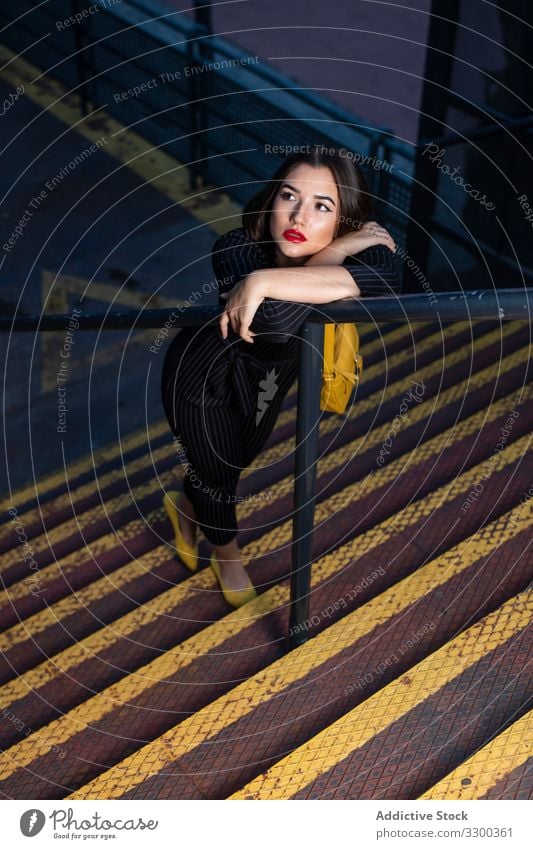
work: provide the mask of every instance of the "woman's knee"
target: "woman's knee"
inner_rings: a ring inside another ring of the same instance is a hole
[[[187,495],[192,494],[196,500],[207,502],[230,503],[234,503],[235,499],[235,492],[238,481],[238,475],[235,475],[223,483],[216,483],[211,481],[207,478],[203,477],[193,470],[189,470],[184,479],[184,490]]]

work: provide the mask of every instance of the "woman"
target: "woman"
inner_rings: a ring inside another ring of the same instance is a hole
[[[261,192],[243,210],[242,225],[219,238],[212,249],[212,262],[224,310],[215,326],[181,329],[167,352],[162,375],[162,394],[166,413],[188,465],[182,492],[167,492],[163,500],[176,532],[176,547],[182,560],[194,571],[199,563],[196,536],[198,525],[215,548],[210,563],[228,602],[237,607],[257,595],[243,566],[237,542],[235,493],[240,473],[258,455],[271,433],[285,396],[297,376],[300,340],[298,331],[312,305],[367,295],[388,295],[400,292],[400,282],[394,257],[395,243],[388,231],[370,219],[373,210],[366,182],[355,164],[335,151],[317,148],[288,158]]]

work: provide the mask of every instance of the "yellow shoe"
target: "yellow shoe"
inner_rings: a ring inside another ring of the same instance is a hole
[[[227,602],[234,607],[239,607],[247,603],[257,597],[257,592],[250,580],[249,586],[242,590],[234,590],[225,587],[220,572],[220,566],[215,552],[213,552],[210,561],[210,565],[220,585],[223,594]]]
[[[198,555],[198,544],[192,546],[187,543],[183,537],[179,523],[179,513],[176,504],[180,492],[174,491],[167,491],[163,498],[163,504],[173,526],[175,534],[175,547],[178,555],[185,565],[194,573],[197,569],[199,560]]]

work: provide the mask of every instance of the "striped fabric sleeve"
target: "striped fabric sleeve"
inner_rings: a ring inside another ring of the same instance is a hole
[[[261,244],[250,239],[243,228],[236,228],[221,236],[214,243],[211,254],[212,265],[220,295],[228,292],[241,280],[255,270],[272,267],[272,263],[265,248]],[[219,297],[219,303],[224,306],[225,300]]]
[[[212,257],[213,268],[220,292],[228,291],[245,276],[258,269],[273,267],[267,252],[260,244],[249,239],[244,229],[238,228],[220,237],[213,246]],[[382,244],[367,249],[354,257],[347,257],[343,263],[361,290],[361,296],[373,296],[399,294],[402,288],[396,260],[391,251]],[[258,309],[250,327],[253,332],[259,333],[271,342],[286,342],[297,333],[311,309],[317,305],[266,298]],[[225,303],[224,299],[218,298],[221,304]]]
[[[250,239],[243,228],[237,228],[218,238],[212,249],[212,263],[220,294],[230,290],[244,277],[256,270],[273,267],[271,258],[261,244]],[[293,302],[288,302],[276,299],[265,298],[257,311],[251,326],[252,331],[260,334],[266,341],[274,343],[284,343],[297,333],[312,305]],[[225,300],[219,297],[219,303],[224,306]]]
[[[366,249],[355,256],[347,257],[343,264],[352,275],[361,292],[361,296],[390,296],[400,294],[402,287],[397,258],[385,245],[377,245]]]
[[[393,296],[401,293],[401,280],[398,268],[398,262],[393,253],[385,245],[378,245],[367,249],[356,256],[346,258],[343,265],[353,277],[361,292],[360,297]],[[252,331],[265,332],[274,330],[283,335],[271,341],[287,341],[292,335],[296,335],[312,307],[317,305],[276,300],[267,298],[257,312],[251,327]]]

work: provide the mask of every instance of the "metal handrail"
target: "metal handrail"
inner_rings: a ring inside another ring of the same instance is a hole
[[[533,292],[532,288],[518,287],[499,290],[470,290],[443,292],[431,292],[431,302],[428,294],[419,293],[391,297],[387,296],[358,298],[348,298],[326,304],[313,305],[305,323],[353,322],[426,321],[436,320],[444,321],[501,319],[506,320],[530,320]],[[214,321],[225,309],[220,305],[207,305],[135,310],[110,310],[104,313],[79,313],[76,318],[80,329],[116,330],[121,329],[157,329],[171,319],[173,327],[197,326]],[[18,331],[55,331],[64,329],[71,316],[67,314],[51,314],[29,315],[20,312],[13,316],[0,316],[0,332]],[[178,317],[175,310],[181,313]]]
[[[294,477],[295,481],[288,647],[290,651],[308,640],[309,605],[320,413],[320,382],[315,378],[320,372],[323,355],[323,323],[372,322],[378,324],[384,322],[487,320],[524,320],[530,322],[533,308],[533,289],[515,288],[502,290],[459,291],[439,293],[407,295],[399,297],[349,298],[327,304],[314,305],[298,333],[302,340],[298,379],[295,463]],[[160,328],[171,318],[173,327],[206,325],[215,322],[224,309],[222,305],[182,308],[182,315],[176,316],[176,309],[159,309],[136,311],[109,311],[103,314],[76,314],[79,330],[103,330]],[[71,315],[20,315],[0,316],[0,332],[44,332],[65,329]]]

